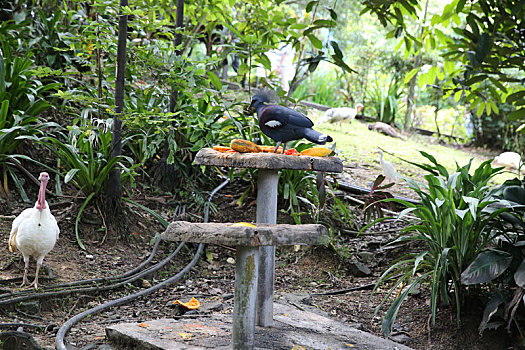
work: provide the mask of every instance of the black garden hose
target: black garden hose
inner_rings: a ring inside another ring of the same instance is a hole
[[[55,342],[57,350],[67,350],[64,341],[65,336],[72,326],[79,322],[87,316],[94,315],[112,307],[128,303],[138,298],[155,292],[162,288],[179,280],[197,263],[204,249],[204,244],[200,243],[198,247],[197,251],[189,264],[184,267],[179,273],[160,283],[149,288],[127,296],[102,304],[76,315],[72,318],[66,321],[60,328],[57,333]],[[204,212],[204,222],[208,222],[209,218],[209,206],[214,195],[229,183],[229,179],[226,179],[210,193],[208,200],[205,205]],[[178,253],[184,244],[183,241],[172,255]]]

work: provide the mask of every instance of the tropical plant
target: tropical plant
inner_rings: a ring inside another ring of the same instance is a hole
[[[15,173],[8,169],[13,166],[12,156],[22,153],[20,147],[25,137],[43,134],[44,130],[57,125],[51,122],[44,122],[39,115],[52,106],[43,98],[47,92],[56,88],[59,84],[43,84],[37,79],[32,79],[31,60],[27,58],[0,55],[0,164],[3,174],[3,184],[0,188],[0,195],[9,196],[9,192],[6,173],[9,171],[18,187],[21,183]]]
[[[419,241],[425,246],[422,251],[408,254],[395,261],[382,275],[377,281],[374,291],[383,283],[391,279],[395,279],[386,296],[376,308],[377,313],[389,300],[393,300],[383,318],[382,327],[384,334],[389,335],[400,307],[413,288],[426,282],[430,283],[432,323],[435,320],[438,304],[448,305],[454,299],[459,323],[463,295],[465,287],[461,282],[461,274],[480,252],[491,245],[495,237],[505,232],[499,215],[509,209],[505,206],[494,210],[494,205],[502,203],[492,196],[487,182],[504,168],[492,168],[489,161],[484,162],[470,175],[471,161],[463,167],[457,166],[456,172],[451,174],[430,155],[424,152],[419,152],[431,162],[423,164],[413,163],[429,173],[423,177],[428,181],[426,185],[407,179],[410,188],[420,197],[420,203],[410,203],[404,200],[394,198],[383,201],[401,204],[406,208],[395,219],[404,222],[407,226],[400,231],[401,235],[396,241]],[[373,224],[393,217],[378,218],[371,224],[366,226],[363,230]],[[408,219],[409,214],[415,218],[415,222]]]
[[[489,291],[488,298],[482,320],[479,326],[480,335],[487,328],[496,328],[506,323],[506,328],[508,332],[513,322],[519,332],[523,343],[525,333],[523,319],[516,311],[525,304],[525,255],[522,248],[525,243],[525,191],[524,182],[518,179],[507,181],[493,191],[492,195],[505,202],[513,211],[500,213],[503,220],[509,223],[507,232],[495,242],[494,246],[481,251],[461,275],[461,282],[472,287],[483,286]],[[499,322],[502,318],[506,322]]]
[[[380,79],[375,80],[375,84],[372,88],[368,97],[370,100],[372,108],[375,108],[376,112],[376,116],[378,120],[388,124],[394,123],[401,107],[401,100],[402,90],[395,75],[393,75],[387,86],[384,81]]]
[[[130,157],[125,156],[111,157],[111,134],[107,131],[92,127],[81,128],[77,126],[71,126],[68,136],[62,136],[63,141],[55,137],[47,136],[41,139],[42,143],[57,156],[57,164],[64,178],[64,182],[72,185],[86,197],[77,215],[75,223],[75,235],[80,248],[85,249],[79,235],[78,226],[82,212],[92,199],[100,199],[106,184],[109,175],[118,163],[123,181],[133,181],[135,165]]]
[[[373,219],[384,217],[383,208],[384,210],[388,203],[381,201],[388,198],[393,198],[393,196],[390,192],[386,192],[387,189],[395,185],[395,183],[390,183],[383,185],[382,184],[385,179],[385,175],[378,175],[371,187],[370,192],[366,195],[363,207],[364,211],[364,217],[365,223]]]
[[[417,19],[421,1],[417,0],[386,3],[380,0],[370,0],[363,2],[366,12],[374,13],[385,27],[390,23],[395,25],[387,37],[401,39],[400,45],[405,43],[405,51],[407,55],[420,52],[424,47],[441,50],[441,54],[444,64],[442,68],[434,67],[421,77],[429,84],[433,84],[437,75],[447,76],[444,97],[454,95],[457,102],[463,95],[466,102],[471,104],[477,116],[499,112],[498,105],[503,102],[512,103],[516,109],[507,116],[509,120],[523,120],[525,113],[523,106],[525,99],[525,90],[521,81],[524,73],[523,58],[523,43],[520,30],[525,9],[521,0],[507,0],[496,2],[486,0],[473,2],[462,0],[451,0],[443,9],[442,15],[433,15],[429,24],[424,24],[422,34],[418,37],[407,30],[408,18]],[[407,76],[407,80],[411,79],[422,67],[415,67]],[[462,63],[456,67],[456,62]]]

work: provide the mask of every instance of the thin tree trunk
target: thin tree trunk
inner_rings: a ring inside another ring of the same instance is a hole
[[[168,138],[164,143],[162,158],[160,159],[156,170],[155,177],[160,185],[166,187],[172,187],[176,185],[175,180],[176,176],[174,166],[167,163],[170,151]],[[184,0],[177,0],[176,7],[176,29],[180,31],[183,27],[184,4]],[[170,97],[169,111],[174,113],[178,98],[178,90],[176,87],[172,86]],[[175,55],[180,56],[184,48],[180,47],[182,43],[182,33],[178,32],[175,36],[174,42],[175,50]],[[174,121],[172,125],[176,125]]]
[[[404,129],[407,130],[411,127],[411,119],[412,110],[416,108],[415,97],[415,86],[418,74],[415,74],[410,81],[408,87],[407,101],[407,105],[404,123]],[[426,21],[429,0],[426,0],[423,21],[421,25],[421,29],[419,39],[421,39],[423,35],[424,30],[424,26]],[[415,58],[414,63],[414,68],[419,67],[421,59],[421,49]]]
[[[127,35],[127,15],[121,14],[119,18],[118,43],[117,50],[117,60],[115,94],[115,114],[113,118],[112,145],[111,157],[113,158],[121,155],[122,151],[122,122],[119,116],[123,111],[124,103],[124,94],[125,72]],[[114,169],[109,176],[106,189],[106,214],[108,218],[109,225],[119,229],[118,224],[124,216],[122,215],[122,208],[121,197],[122,191],[120,177],[120,168],[116,165]],[[120,7],[128,6],[128,0],[120,0]]]

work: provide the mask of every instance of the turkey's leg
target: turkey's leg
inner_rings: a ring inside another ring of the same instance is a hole
[[[30,286],[34,286],[35,289],[38,289],[38,282],[39,272],[41,265],[42,264],[37,262],[36,268],[35,279],[31,284]]]
[[[29,266],[29,258],[25,259],[27,258],[24,257],[25,266],[23,278],[22,284],[19,286],[22,287],[28,283],[27,277]]]

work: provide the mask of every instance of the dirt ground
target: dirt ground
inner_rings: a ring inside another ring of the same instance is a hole
[[[348,247],[352,259],[343,260],[327,247],[278,248],[276,255],[276,273],[275,292],[277,297],[299,293],[308,295],[302,301],[333,317],[367,332],[381,335],[381,312],[375,315],[374,310],[385,293],[381,288],[377,294],[372,294],[372,285],[392,260],[415,247],[409,245],[385,247],[399,229],[395,224],[386,224],[358,237],[352,234],[363,219],[361,211],[355,206],[353,210],[354,221],[338,241]],[[101,244],[104,233],[95,210],[91,209],[86,214],[81,226],[81,237],[87,249],[83,250],[77,245],[73,229],[74,217],[79,204],[69,199],[50,198],[51,208],[61,227],[61,236],[55,248],[44,260],[54,274],[52,279],[43,271],[42,286],[99,277],[113,276],[130,270],[148,257],[152,248],[151,241],[155,234],[163,230],[154,218],[137,207],[126,205],[130,230],[128,243],[109,234]],[[234,267],[232,260],[235,256],[235,248],[222,246],[208,246],[205,254],[184,279],[151,295],[88,318],[73,327],[65,339],[76,349],[89,345],[96,347],[107,342],[104,330],[106,325],[118,322],[145,322],[151,319],[180,316],[181,310],[172,306],[175,299],[186,301],[194,295],[205,305],[214,305],[219,308],[231,307]],[[467,305],[458,328],[454,307],[439,309],[436,325],[430,325],[428,301],[428,293],[423,286],[420,292],[409,298],[399,313],[391,338],[415,349],[517,349],[517,336],[508,334],[501,328],[496,331],[486,330],[481,337],[477,330],[482,314],[481,305]],[[53,348],[57,329],[69,318],[87,309],[152,285],[174,274],[191,259],[195,247],[190,244],[190,249],[183,249],[179,255],[164,268],[133,283],[112,291],[75,293],[67,296],[43,298],[39,303],[21,302],[10,305],[0,305],[0,323],[21,322],[48,327],[44,333],[26,327],[42,347]],[[11,221],[28,204],[1,202],[0,207],[0,303],[9,293],[17,292],[23,271],[23,262],[20,254],[9,254],[7,246]],[[234,182],[225,188],[215,197],[216,209],[210,220],[218,222],[255,221],[255,197],[251,196],[240,207],[235,203],[246,187]],[[185,214],[177,215],[170,197],[148,197],[139,195],[135,200],[159,212],[170,220],[183,219],[202,221],[202,212],[188,207]],[[374,164],[353,164],[344,180],[364,186],[380,166]],[[159,261],[177,247],[172,243],[162,243],[153,261]],[[398,195],[413,197],[408,189],[398,186],[393,192]],[[278,223],[290,223],[291,219],[287,214],[279,212]],[[365,273],[355,266],[364,266],[370,270]],[[33,263],[30,269],[30,281],[34,273]],[[343,291],[358,287],[355,291]],[[29,195],[36,196],[36,190]]]

